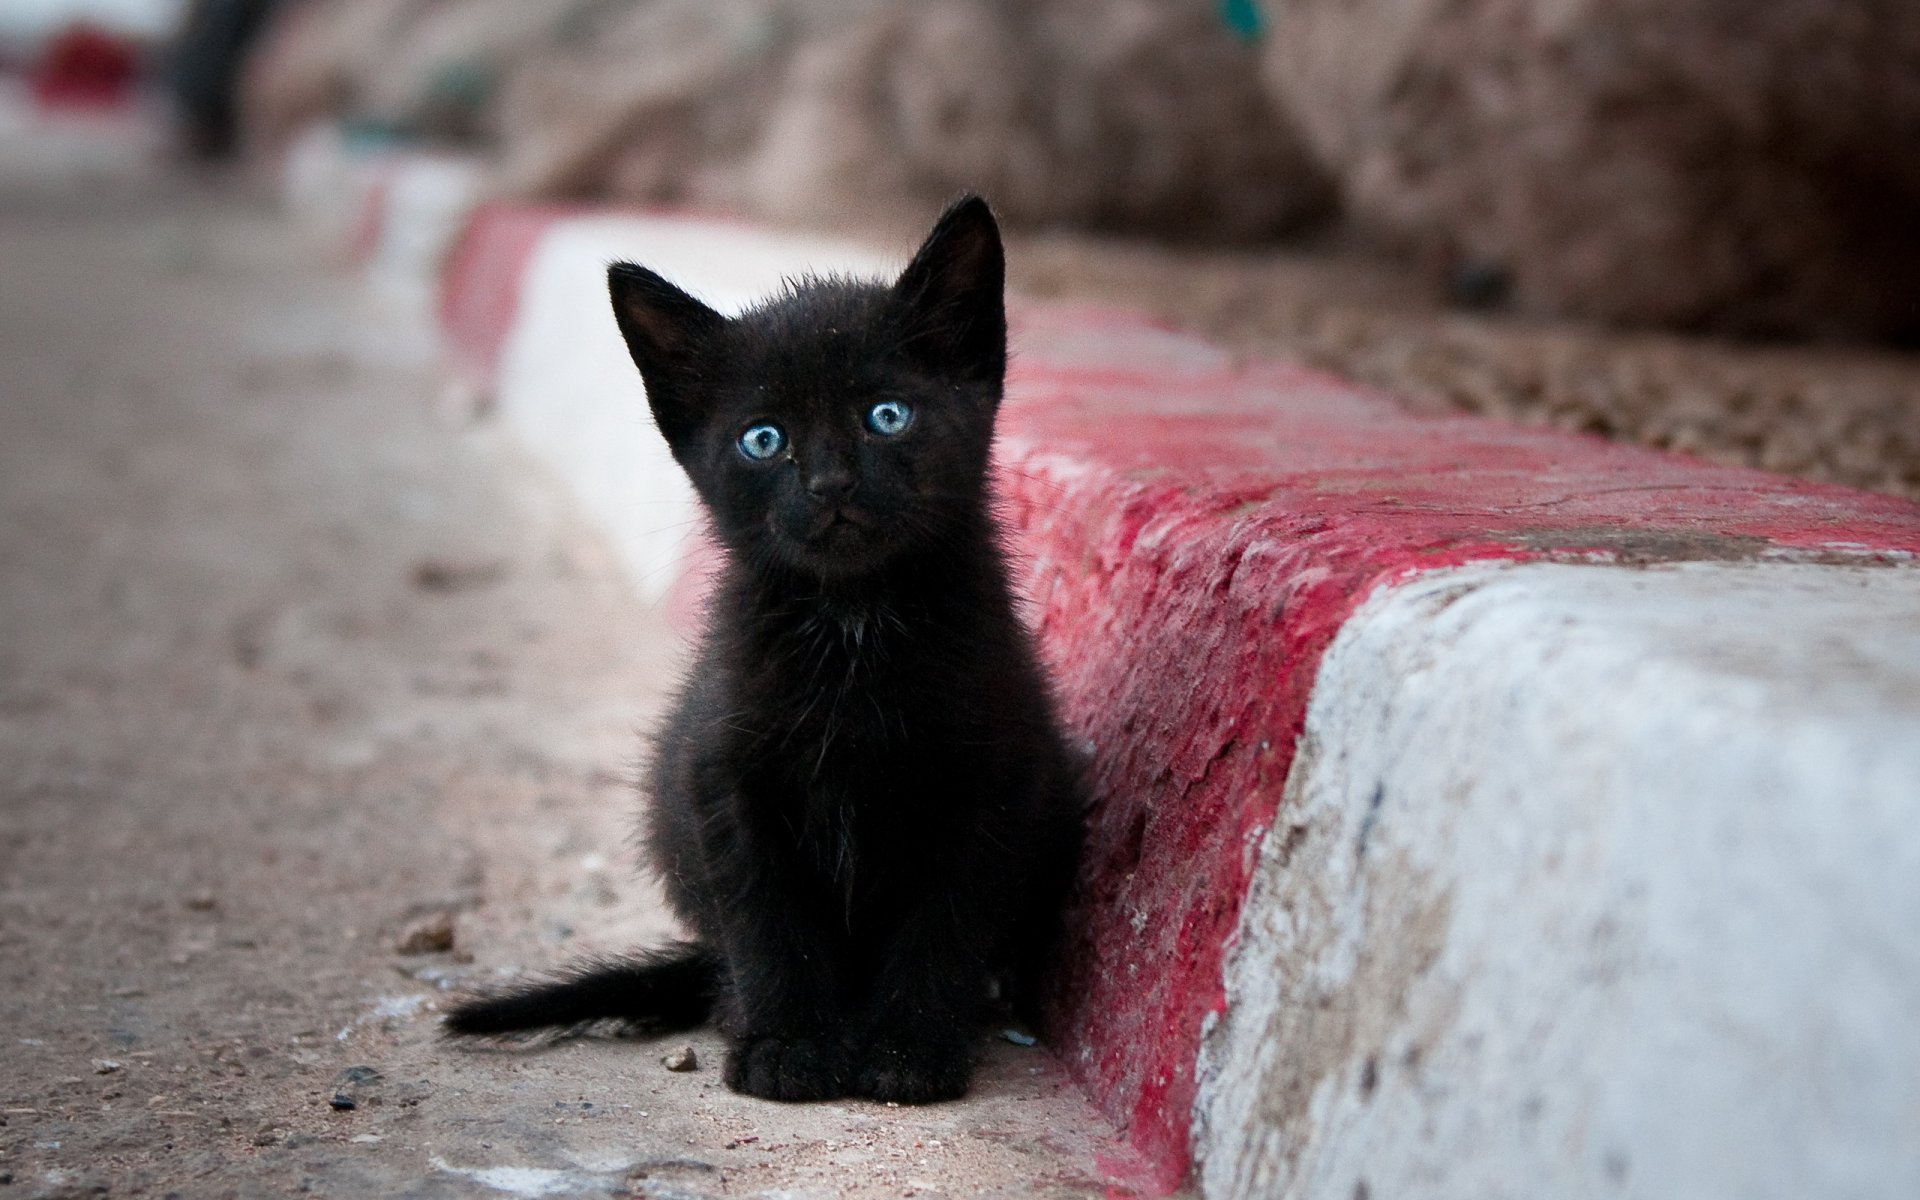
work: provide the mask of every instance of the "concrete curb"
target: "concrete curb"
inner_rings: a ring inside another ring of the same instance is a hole
[[[1346,621],[1321,662],[1296,762],[1256,861],[1225,971],[1225,1002],[1202,1047],[1194,1143],[1207,1196],[1515,1196],[1898,1197],[1920,1190],[1920,839],[1913,830],[1920,774],[1920,584],[1916,571],[1766,561],[1630,567],[1553,562],[1480,564],[1426,573],[1378,590]]]
[[[1480,420],[1416,418],[1345,382],[1281,364],[1250,364],[1125,313],[1019,309],[999,476],[1036,620],[1074,727],[1093,753],[1099,802],[1070,961],[1055,996],[1055,1045],[1172,1187],[1193,1164],[1208,1195],[1914,1195],[1920,1188],[1920,654],[1920,509],[1903,501]],[[666,597],[699,559],[691,500],[654,435],[601,294],[605,261],[638,258],[727,308],[803,267],[885,271],[871,251],[709,221],[484,208],[469,222],[444,271],[440,318],[457,360],[608,529],[642,594]]]

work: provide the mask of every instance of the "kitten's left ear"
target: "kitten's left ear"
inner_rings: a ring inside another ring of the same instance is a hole
[[[986,202],[977,195],[966,195],[947,209],[893,287],[895,298],[906,310],[910,331],[905,348],[936,368],[998,386],[1004,379],[1006,359],[1005,272],[1003,248],[997,224]]]

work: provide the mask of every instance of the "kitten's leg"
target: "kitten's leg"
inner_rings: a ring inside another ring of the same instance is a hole
[[[989,972],[981,940],[993,918],[962,901],[960,891],[944,889],[918,906],[900,926],[877,978],[860,1027],[862,1038],[854,1081],[854,1093],[869,1099],[907,1104],[922,1104],[958,1098],[967,1091],[973,1068],[973,1048],[985,1000]]]
[[[1034,791],[971,823],[977,836],[949,841],[939,865],[923,869],[905,919],[898,924],[862,1015],[854,1091],[867,1098],[904,1103],[924,1103],[960,1097],[970,1084],[977,1035],[988,1008],[988,987],[996,969],[1009,969],[1013,1001],[1028,1020],[1037,1016],[1037,987],[1042,970],[1058,948],[1060,912],[1075,869],[1081,838],[1077,791],[1068,783],[1034,782]],[[942,807],[958,811],[962,802],[948,798]],[[1021,824],[1009,814],[1032,814]]]
[[[730,1040],[723,1077],[732,1090],[772,1100],[801,1101],[835,1098],[849,1094],[852,1064],[839,1030],[835,980],[823,964],[828,956],[818,931],[778,910],[783,900],[769,896],[765,905],[749,900],[756,910],[736,921],[728,939],[733,985],[730,1008],[721,1023]]]
[[[724,823],[735,836],[708,851],[717,893],[726,898],[713,915],[725,953],[731,984],[719,1024],[730,1040],[723,1076],[732,1090],[772,1100],[801,1101],[835,1098],[849,1094],[852,1077],[850,1058],[842,1036],[841,986],[827,903],[779,841],[744,821]]]

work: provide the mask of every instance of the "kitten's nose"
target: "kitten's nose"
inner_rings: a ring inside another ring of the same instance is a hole
[[[805,486],[809,495],[822,501],[837,501],[845,499],[854,488],[855,480],[851,472],[845,468],[836,466],[823,468],[812,473],[806,478]]]

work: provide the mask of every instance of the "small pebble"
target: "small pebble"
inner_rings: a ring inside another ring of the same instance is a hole
[[[449,952],[454,948],[456,935],[453,913],[439,910],[411,926],[396,945],[396,950],[402,955],[418,955]]]
[[[683,1045],[662,1057],[662,1064],[667,1070],[675,1072],[690,1072],[696,1070],[698,1065],[696,1053],[691,1045]]]
[[[123,1069],[124,1064],[118,1060],[108,1059],[97,1059],[92,1061],[95,1073],[99,1075],[108,1075],[116,1073]]]
[[[412,579],[415,586],[421,590],[445,593],[465,591],[489,586],[499,581],[506,574],[506,564],[496,560],[477,560],[465,561],[450,559],[433,558],[418,561],[413,568]]]
[[[381,1079],[382,1075],[376,1068],[366,1065],[354,1065],[343,1069],[335,1078],[336,1089],[329,1101],[330,1107],[337,1111],[353,1111],[360,1106],[366,1086]],[[379,1104],[377,1099],[371,1103]]]

